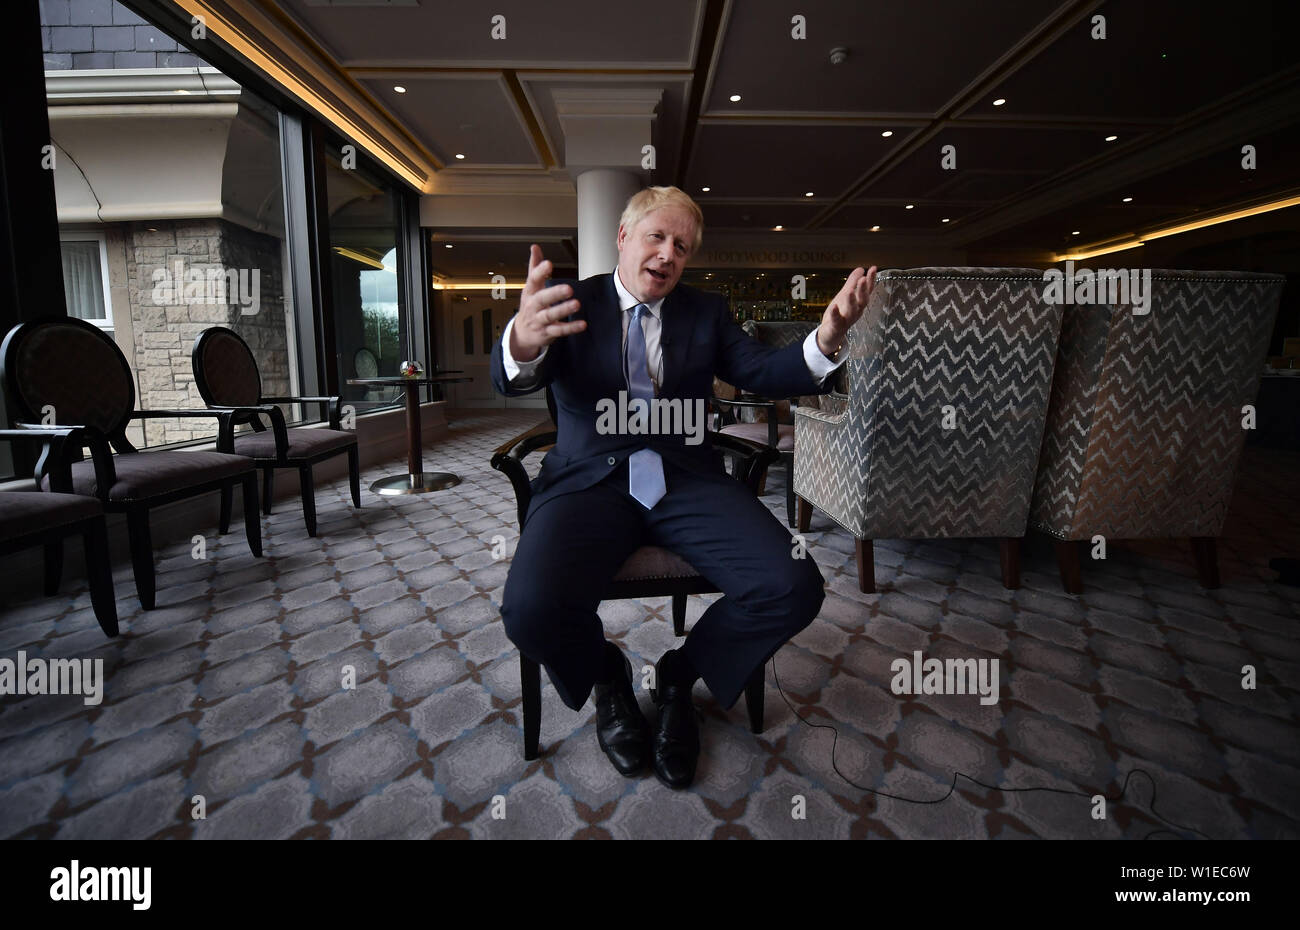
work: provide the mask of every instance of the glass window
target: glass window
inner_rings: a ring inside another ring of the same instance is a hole
[[[279,111],[119,3],[42,5],[46,87],[54,160],[54,177],[68,315],[92,321],[110,332],[134,373],[139,409],[160,410],[203,407],[190,362],[195,337],[212,326],[229,327],[245,340],[257,363],[264,397],[299,394],[291,279],[287,273]],[[132,422],[127,435],[138,447],[213,439],[216,419],[166,418]],[[317,405],[300,411],[317,420]],[[103,24],[105,9],[111,5],[111,26]]]
[[[394,402],[400,389],[348,384],[349,379],[397,375],[402,361],[410,358],[406,307],[400,280],[405,259],[400,253],[398,190],[392,182],[363,165],[344,168],[341,149],[335,145],[326,156],[334,323],[340,395],[357,403],[360,412]]]
[[[61,255],[64,286],[68,315],[91,322],[111,332],[113,325],[109,294],[107,253],[104,236],[97,234],[61,233]]]

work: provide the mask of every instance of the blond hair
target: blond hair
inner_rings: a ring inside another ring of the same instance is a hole
[[[703,215],[698,205],[687,193],[674,186],[652,186],[636,193],[629,199],[620,219],[620,226],[630,232],[635,225],[648,214],[663,207],[677,207],[688,213],[693,220],[695,229],[691,244],[691,255],[698,251],[702,241],[703,229]]]

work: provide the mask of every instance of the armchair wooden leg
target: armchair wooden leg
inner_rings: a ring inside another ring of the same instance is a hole
[[[303,466],[299,468],[300,488],[303,512],[309,536],[315,537],[317,530],[312,470],[310,466]]]
[[[524,758],[530,761],[538,758],[539,750],[541,699],[540,666],[534,661],[529,659],[521,654],[520,659],[524,740]]]
[[[118,636],[119,631],[105,521],[101,516],[87,524],[82,533],[87,574],[94,613],[99,624],[106,635],[110,637]]]
[[[793,458],[787,460],[786,485],[786,498],[787,520],[788,526],[792,528],[796,527],[796,511],[795,496],[793,488]]]
[[[755,734],[761,734],[764,729],[765,673],[766,662],[759,665],[747,684],[745,691],[745,698],[751,732]]]
[[[152,610],[155,606],[155,577],[148,509],[137,506],[127,510],[128,533],[132,558],[133,570],[139,600],[144,610]]]
[[[1191,539],[1192,551],[1201,585],[1208,589],[1216,589],[1220,587],[1220,577],[1218,564],[1216,539],[1212,537],[1197,537]]]
[[[1000,553],[1003,588],[1014,590],[1020,588],[1021,560],[1020,538],[1002,538],[1000,542]]]
[[[869,539],[855,539],[855,550],[856,562],[860,591],[864,593],[876,593],[876,587],[874,577],[874,566],[873,541]]]
[[[1079,541],[1067,540],[1063,541],[1059,540],[1054,542],[1063,589],[1068,593],[1075,594],[1082,594]]]
[[[765,467],[760,475],[757,488],[757,496],[762,497],[766,492],[766,482],[768,474],[768,469]]]
[[[687,602],[687,595],[683,594],[673,594],[671,599],[672,603],[671,607],[674,631],[674,634],[679,637],[685,636],[685,622]]]
[[[46,596],[53,596],[58,592],[61,580],[64,554],[62,538],[45,544],[44,549],[44,592]]]
[[[268,467],[263,470],[262,512],[266,515],[272,514],[272,504],[274,492],[274,468]]]
[[[798,501],[798,509],[797,528],[799,533],[805,533],[809,531],[812,512],[812,505],[806,500],[799,496]]]
[[[359,453],[357,445],[353,445],[347,452],[348,461],[350,489],[353,502],[356,508],[361,508],[359,464]]]
[[[231,521],[233,488],[229,485],[222,487],[220,494],[219,534],[224,535],[229,531]]]
[[[257,488],[257,478],[255,472],[251,472],[242,479],[242,494],[246,535],[247,540],[250,550],[254,556],[260,558],[263,554]]]

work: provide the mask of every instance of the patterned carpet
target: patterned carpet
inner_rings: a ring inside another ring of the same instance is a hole
[[[1107,562],[1085,564],[1083,597],[1062,595],[1049,545],[1030,538],[1022,591],[1002,590],[995,542],[876,542],[877,596],[857,592],[851,538],[817,513],[807,540],[830,588],[820,617],[768,665],[767,731],[750,735],[742,702],[726,713],[697,685],[704,749],[694,788],[672,793],[651,776],[620,778],[596,746],[593,709],[569,712],[544,678],[541,760],[523,761],[517,658],[498,620],[508,561],[492,559],[492,537],[518,538],[509,482],[487,464],[493,447],[542,418],[534,411],[453,412],[449,438],[426,451],[426,462],[462,475],[462,485],[433,495],[394,500],[364,493],[362,511],[351,508],[344,483],[318,487],[320,536],[307,538],[298,508],[284,503],[264,523],[267,559],[249,556],[238,523],[196,562],[186,542],[158,553],[158,610],[140,612],[127,565],[115,571],[123,636],[107,642],[94,621],[85,587],[9,605],[0,614],[0,656],[102,657],[107,678],[103,704],[88,708],[79,697],[0,697],[0,836],[41,838],[756,837],[1146,838],[1197,832],[1215,838],[1300,838],[1300,647],[1295,636],[1300,590],[1272,584],[1266,561],[1276,554],[1300,555],[1300,454],[1248,448],[1221,550],[1224,588],[1206,593],[1198,586],[1186,543],[1111,543]],[[927,656],[1000,659],[1001,701],[984,707],[977,696],[893,695],[890,664],[916,650]],[[600,609],[608,632],[642,667],[673,645],[667,599],[609,603]],[[866,788],[919,800],[944,798],[957,771],[989,785],[1061,789],[1015,793],[988,790],[963,779],[942,803],[921,804],[871,795]],[[774,470],[764,501],[784,520],[784,474]],[[1137,769],[1125,795],[1094,820],[1092,794],[1118,799],[1127,775]],[[1256,667],[1259,687],[1243,691],[1241,667]],[[363,476],[363,484],[403,467],[394,461]],[[711,598],[691,597],[688,625]],[[340,687],[346,665],[355,668],[355,690]],[[205,798],[206,819],[192,819],[195,795]]]

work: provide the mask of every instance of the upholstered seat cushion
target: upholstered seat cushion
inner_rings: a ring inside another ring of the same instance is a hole
[[[288,459],[305,459],[328,451],[345,448],[357,442],[355,432],[322,428],[300,428],[287,430],[287,437],[289,442],[287,455]],[[260,460],[274,460],[276,456],[274,432],[269,429],[262,432],[249,432],[238,434],[234,440],[234,447],[237,454]]]
[[[668,549],[656,546],[643,546],[633,552],[615,576],[614,581],[633,581],[668,578],[686,578],[697,577],[698,573],[682,558]]]
[[[9,540],[45,529],[74,523],[103,513],[102,506],[96,498],[75,494],[39,492],[34,491],[0,491],[0,540]]]
[[[768,442],[768,425],[764,423],[742,423],[725,426],[718,432],[738,437],[760,445],[766,446]],[[778,438],[777,447],[779,451],[794,451],[794,427],[790,425],[779,424],[777,428]]]
[[[253,469],[253,461],[246,456],[204,451],[157,451],[115,455],[113,459],[117,480],[107,496],[114,501],[140,500],[160,496],[173,491],[243,474]],[[70,466],[73,490],[78,494],[98,496],[93,462],[88,459]]]

